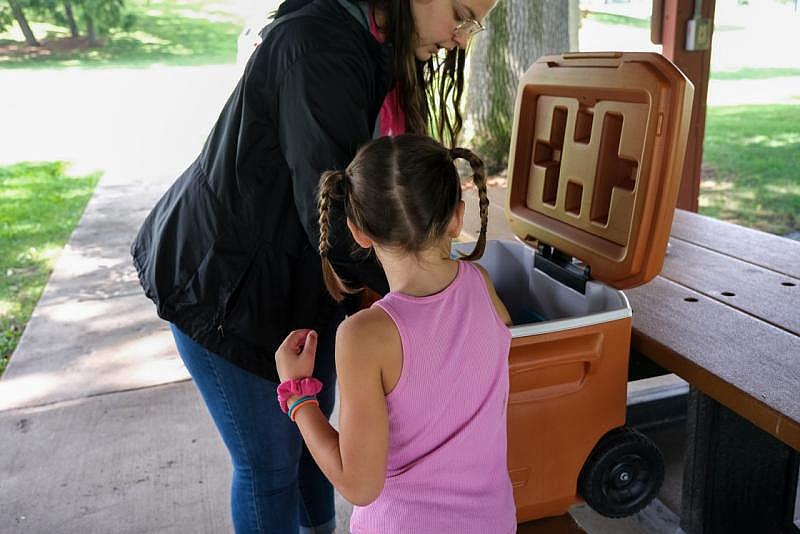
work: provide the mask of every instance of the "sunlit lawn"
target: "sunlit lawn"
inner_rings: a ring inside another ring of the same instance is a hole
[[[741,80],[762,79],[786,77],[796,77],[800,76],[800,69],[796,68],[776,68],[772,67],[768,68],[753,68],[749,67],[733,71],[711,72],[710,78],[714,80]],[[800,95],[800,87],[798,87],[798,92]]]
[[[590,18],[598,22],[610,25],[622,25],[645,29],[650,29],[650,18],[641,18],[617,14],[589,11],[584,11],[582,15],[585,17]]]
[[[735,93],[738,81],[742,82],[741,97],[746,103],[753,86],[766,93],[758,96],[769,100],[771,81],[775,81],[775,105],[711,106],[707,108],[706,129],[703,150],[703,170],[699,201],[701,213],[721,219],[781,235],[800,231],[800,78],[800,69],[792,58],[776,62],[772,53],[766,53],[760,62],[736,61],[734,45],[757,48],[763,44],[758,40],[747,41],[761,30],[757,19],[745,26],[742,17],[731,17],[734,13],[729,11],[727,20],[737,23],[717,24],[714,29],[717,46],[724,45],[714,50],[727,70],[715,70],[713,61],[710,79],[724,84],[724,90],[731,94]],[[599,46],[620,46],[624,49],[647,49],[650,45],[650,20],[639,11],[635,17],[614,13],[603,13],[603,6],[596,6],[597,11],[583,10],[583,20],[592,22],[587,41],[580,41],[589,50],[599,50]],[[794,83],[797,91],[786,94],[786,89]],[[776,31],[787,32],[785,25]],[[733,35],[748,36],[736,39]]]
[[[72,66],[88,67],[97,66],[145,66],[155,63],[178,65],[222,64],[235,62],[237,37],[242,28],[242,21],[234,14],[212,0],[129,0],[127,4],[136,17],[131,31],[116,30],[110,37],[107,45],[99,48],[57,52],[51,55],[39,55],[32,57],[0,56],[0,68],[16,67],[21,68]],[[69,37],[68,28],[46,24],[36,24],[34,19],[34,26],[47,33],[48,37]],[[12,43],[10,33],[0,34],[0,47]]]
[[[4,370],[54,266],[59,254],[81,216],[98,180],[98,175],[76,177],[67,175],[65,163],[54,162],[50,163],[22,163],[0,168],[0,274],[0,373]]]
[[[780,235],[800,230],[800,105],[752,105],[708,108],[704,149],[704,170],[700,196],[700,213]]]

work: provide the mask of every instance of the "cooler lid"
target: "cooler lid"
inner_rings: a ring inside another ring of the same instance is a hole
[[[641,285],[657,275],[662,267],[681,179],[692,108],[693,85],[674,64],[658,53],[603,53],[575,53],[539,58],[521,78],[517,95],[509,163],[509,178],[506,214],[514,233],[525,242],[548,244],[590,266],[592,277],[619,289]]]

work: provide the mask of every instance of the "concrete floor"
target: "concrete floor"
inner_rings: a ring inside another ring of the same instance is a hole
[[[238,75],[236,66],[166,67],[157,65],[144,69],[41,69],[0,71],[5,99],[0,105],[5,122],[16,127],[0,130],[0,162],[28,160],[67,160],[76,175],[102,169],[104,177],[50,280],[0,386],[0,533],[169,533],[231,532],[228,508],[229,461],[214,426],[174,350],[169,333],[137,286],[127,250],[132,235],[158,196],[196,154]],[[775,24],[788,25],[792,19],[767,15],[770,24],[752,24],[763,34],[749,39],[732,30],[715,35],[715,49],[736,53],[715,54],[714,59],[736,59],[738,63],[725,68],[793,66],[800,56],[781,44],[788,34],[775,31]],[[797,76],[760,80],[711,80],[709,105],[792,100],[798,86]],[[667,510],[654,510],[656,517],[678,509],[684,439],[681,425],[650,433],[666,458],[666,480],[658,499]],[[589,533],[667,532],[648,523],[650,515],[613,521],[599,516],[585,506],[574,506],[572,514]],[[647,43],[647,29],[629,38],[625,32],[594,32],[587,21],[580,38],[585,48],[622,49],[635,38]],[[503,191],[495,187],[491,208],[489,238],[503,237]],[[347,532],[348,504],[339,499],[339,532]],[[477,212],[473,196],[467,195],[468,214]],[[474,220],[466,223],[467,234],[478,229]],[[764,5],[752,6],[753,13],[764,13]]]
[[[230,470],[226,451],[197,392],[176,354],[165,324],[156,318],[152,304],[141,294],[129,260],[128,244],[141,219],[166,185],[162,182],[116,181],[113,175],[104,177],[60,259],[0,383],[0,517],[0,533],[76,533],[208,532],[213,534],[231,531],[228,497]],[[617,534],[671,531],[669,521],[650,524],[652,515],[670,517],[680,501],[680,472],[683,446],[680,426],[652,434],[667,459],[667,478],[654,513],[614,521],[599,516],[583,505],[573,508],[572,515],[587,532]],[[339,498],[339,532],[346,532],[350,506]],[[500,201],[490,207],[493,222],[503,219]],[[495,224],[489,236],[504,237],[502,223]],[[505,191],[496,186],[491,196],[502,197]],[[475,199],[467,192],[468,214]]]
[[[142,295],[130,262],[128,245],[143,218],[195,149],[189,146],[163,153],[115,138],[112,146],[136,147],[142,161],[120,158],[110,147],[85,142],[95,153],[107,156],[109,166],[57,265],[0,383],[0,522],[0,532],[63,533],[224,532],[231,531],[228,497],[230,474],[228,457],[200,398],[174,350],[166,325],[156,317],[153,305]],[[681,431],[678,427],[655,437],[667,459],[667,480],[659,500],[675,511],[680,500]],[[584,506],[576,506],[571,513],[587,531],[599,533],[656,532],[641,516],[616,521],[600,517]],[[491,189],[489,238],[508,237],[502,206],[505,193],[499,180]],[[475,193],[467,190],[466,238],[477,229]],[[194,93],[188,90],[192,77],[164,104],[177,107]],[[206,133],[211,114],[186,114],[195,131]],[[224,93],[228,74],[210,69],[204,77],[219,76],[219,83],[202,83]],[[347,532],[348,504],[339,499],[339,532]],[[165,85],[158,72],[135,73],[159,87]],[[146,138],[160,144],[170,130]]]

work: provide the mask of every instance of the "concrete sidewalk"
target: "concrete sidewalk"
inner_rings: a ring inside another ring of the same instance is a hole
[[[58,263],[0,383],[0,521],[0,532],[64,533],[231,532],[228,496],[230,469],[226,451],[201,400],[176,353],[166,325],[156,317],[153,304],[143,296],[129,259],[128,246],[141,222],[170,181],[122,183],[103,178]],[[639,519],[607,520],[580,506],[573,514],[589,532],[639,533],[652,532]],[[491,221],[502,221],[503,188],[495,187],[492,192]],[[351,506],[338,497],[338,532],[346,532]],[[468,232],[477,228],[475,192],[468,192]],[[508,237],[501,223],[492,223],[491,238]]]
[[[227,507],[229,476],[227,455],[207,413],[176,352],[165,324],[156,317],[153,305],[141,293],[127,250],[137,227],[167,184],[154,183],[120,185],[103,179],[61,257],[0,383],[0,481],[0,532],[74,533],[143,532],[223,532],[231,530]]]

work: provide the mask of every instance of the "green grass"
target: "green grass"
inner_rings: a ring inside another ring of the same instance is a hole
[[[704,169],[700,195],[700,213],[780,235],[800,230],[800,105],[750,105],[742,106],[710,107],[707,111],[704,151]]]
[[[0,168],[0,274],[0,374],[4,370],[64,245],[68,239],[96,185],[100,175],[77,177],[66,175],[66,164],[62,162],[22,163]]]
[[[650,26],[650,18],[639,18],[622,15],[590,11],[585,12],[585,17],[590,18],[598,22],[608,24],[629,26],[639,28],[645,28],[649,30]]]
[[[800,77],[800,69],[794,68],[743,68],[735,71],[723,71],[711,72],[710,78],[716,80],[737,80],[760,79],[764,79],[784,77]]]
[[[99,67],[142,67],[157,63],[171,65],[194,65],[235,63],[237,38],[242,27],[242,21],[230,12],[223,11],[221,5],[208,0],[130,0],[128,4],[136,18],[131,31],[117,31],[111,34],[106,45],[95,49],[66,50],[48,55],[29,57],[0,56],[0,67],[8,68]],[[49,37],[68,37],[68,29],[55,26],[44,26]],[[0,34],[0,45],[9,43],[9,34]]]
[[[747,29],[743,26],[733,25],[719,25],[715,24],[713,28],[713,33],[732,31],[741,31]]]
[[[640,18],[623,15],[585,10],[583,16],[605,24],[618,25],[624,25],[633,27],[650,29],[651,25],[650,18]],[[737,31],[745,29],[744,27],[732,25],[714,25],[714,32]]]
[[[598,22],[613,25],[624,25],[639,28],[650,29],[651,25],[650,17],[644,18],[632,17],[623,15],[593,11],[583,10],[583,16],[594,20]],[[731,25],[714,25],[714,32],[737,31],[745,29],[744,27]]]

